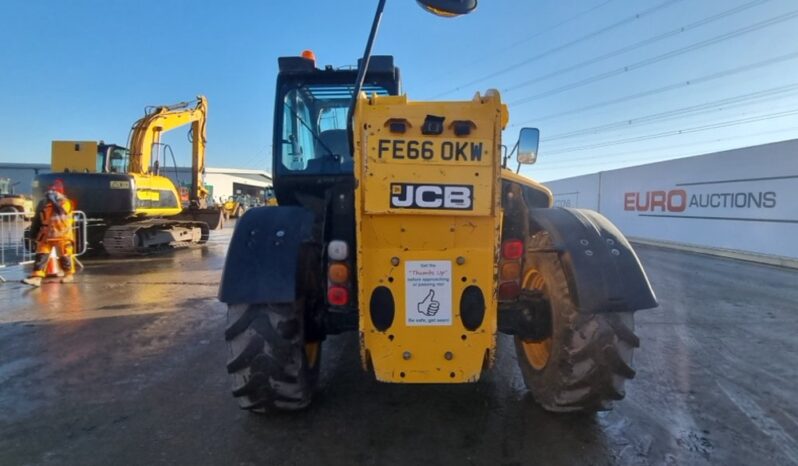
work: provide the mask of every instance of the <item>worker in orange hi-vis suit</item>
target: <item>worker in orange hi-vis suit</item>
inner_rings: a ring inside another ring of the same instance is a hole
[[[23,283],[36,287],[40,286],[52,251],[54,247],[59,258],[60,265],[65,274],[60,283],[68,283],[74,280],[75,266],[73,257],[75,239],[73,230],[72,203],[64,194],[64,186],[62,180],[56,180],[49,188],[44,197],[37,206],[31,227],[31,237],[36,239],[36,253],[33,271],[30,277],[24,279]]]

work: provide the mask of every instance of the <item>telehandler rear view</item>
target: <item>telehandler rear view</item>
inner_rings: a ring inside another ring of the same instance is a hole
[[[495,361],[497,332],[513,335],[522,376],[538,403],[550,411],[593,411],[607,409],[624,395],[624,382],[633,377],[632,356],[639,342],[634,333],[633,311],[656,306],[656,299],[634,251],[619,230],[597,212],[552,207],[552,193],[542,185],[507,169],[500,136],[510,117],[496,90],[460,102],[415,102],[402,95],[399,72],[390,56],[369,56],[380,13],[379,9],[359,71],[317,68],[312,53],[279,59],[275,107],[273,179],[279,206],[250,209],[238,222],[229,249],[218,297],[230,307],[225,337],[231,353],[227,366],[240,407],[250,410],[299,409],[309,405],[318,375],[324,336],[352,330],[359,332],[362,365],[380,381],[399,383],[474,383]],[[517,145],[518,163],[533,163],[537,154],[538,130],[523,129]],[[423,1],[440,14],[449,6],[457,14],[476,2]]]

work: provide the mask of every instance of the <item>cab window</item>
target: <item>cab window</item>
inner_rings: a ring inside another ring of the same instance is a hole
[[[111,173],[126,173],[128,170],[129,153],[126,149],[120,148],[113,148],[110,152],[109,157],[110,157],[108,166]]]
[[[282,125],[279,159],[283,170],[305,174],[328,174],[353,173],[353,163],[347,130],[349,107],[353,90],[353,84],[308,84],[288,88],[279,102],[282,104]],[[369,94],[388,95],[387,90],[379,86],[369,85],[363,88]]]

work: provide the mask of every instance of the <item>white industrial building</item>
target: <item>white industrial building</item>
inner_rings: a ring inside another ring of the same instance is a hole
[[[263,170],[226,168],[218,168],[206,167],[205,184],[209,189],[214,200],[219,201],[234,195],[247,195],[253,198],[263,199],[267,188],[272,186],[272,179],[271,174]],[[169,177],[179,186],[189,186],[191,179],[191,170],[187,167],[178,167],[177,170],[166,168],[162,174]]]
[[[264,170],[228,168],[217,168],[207,167],[205,177],[205,184],[211,189],[214,200],[225,199],[235,194],[242,194],[257,198],[263,198],[266,188],[272,186],[272,179],[271,174]],[[10,178],[15,185],[15,192],[22,194],[30,194],[32,182],[36,175],[50,172],[50,164],[18,163],[6,163],[0,162],[0,178]],[[169,177],[179,186],[186,186],[190,184],[191,178],[191,170],[187,167],[178,167],[176,168],[165,168],[161,173]]]

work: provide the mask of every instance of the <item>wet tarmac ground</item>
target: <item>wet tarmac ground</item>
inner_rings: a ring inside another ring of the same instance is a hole
[[[12,281],[22,273],[9,268],[0,272],[10,282],[0,285],[0,464],[270,464],[616,465],[751,465],[798,464],[798,271],[641,246],[637,248],[660,300],[661,308],[637,313],[637,331],[643,344],[636,356],[637,377],[627,385],[627,397],[612,411],[589,416],[549,414],[537,407],[524,388],[510,338],[500,336],[498,364],[475,385],[382,385],[360,369],[355,333],[330,338],[325,342],[319,391],[311,408],[299,413],[259,416],[240,411],[229,393],[224,366],[227,354],[223,338],[225,307],[214,299],[230,230],[214,235],[208,248],[133,260],[85,260],[86,269],[74,284],[29,289]]]

